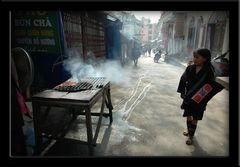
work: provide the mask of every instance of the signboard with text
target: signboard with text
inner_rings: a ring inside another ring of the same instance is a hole
[[[12,37],[12,43],[14,47],[21,47],[25,49],[30,52],[35,52],[56,53],[60,53],[61,51],[60,38],[58,19],[58,13],[53,11],[16,11],[12,12],[12,29],[11,33]]]

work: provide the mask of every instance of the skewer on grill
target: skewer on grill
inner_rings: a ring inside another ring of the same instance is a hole
[[[70,82],[71,81],[66,81],[66,82],[59,85],[54,88],[55,90],[71,92],[76,91],[81,91],[88,90],[92,89],[92,87],[96,88],[100,88],[99,89],[103,87],[103,82],[104,82],[106,78],[104,77],[88,77],[90,78],[81,79],[83,80],[78,83]]]

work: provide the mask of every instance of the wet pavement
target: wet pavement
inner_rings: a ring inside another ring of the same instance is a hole
[[[109,118],[103,118],[102,123],[94,153],[95,156],[228,156],[229,141],[228,138],[228,130],[229,102],[228,100],[229,92],[225,89],[219,93],[209,102],[202,121],[199,121],[193,146],[188,146],[185,144],[186,138],[182,133],[185,129],[185,118],[182,117],[182,110],[180,109],[181,99],[179,95],[176,91],[180,77],[184,70],[182,66],[177,66],[166,63],[160,60],[159,63],[154,63],[152,57],[141,57],[138,62],[138,66],[134,68],[133,64],[129,66],[125,66],[127,73],[122,80],[121,84],[111,84],[111,95],[113,106],[113,123],[109,126]],[[45,156],[87,156],[87,146],[71,140],[66,139],[57,141],[57,142],[45,152]],[[70,130],[65,138],[77,139],[83,141],[87,141],[85,122],[84,116],[79,116],[72,125]],[[97,118],[93,118],[93,129],[96,129]],[[100,103],[97,103],[92,111],[99,110]],[[107,112],[107,107],[104,111]]]

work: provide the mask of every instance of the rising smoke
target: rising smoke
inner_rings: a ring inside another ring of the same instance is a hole
[[[87,60],[83,61],[77,53],[75,51],[75,55],[71,54],[68,59],[64,61],[64,68],[70,73],[72,77],[71,79],[76,82],[78,82],[82,79],[88,77],[106,77],[112,83],[123,86],[128,84],[129,80],[128,74],[126,70],[122,67],[119,61],[113,60],[97,60],[94,55],[93,52],[88,52],[87,56],[88,58]]]

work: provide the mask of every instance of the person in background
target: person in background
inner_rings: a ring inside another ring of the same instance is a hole
[[[202,82],[201,85],[208,82],[209,81],[214,80],[214,68],[211,63],[211,54],[209,50],[207,49],[199,49],[193,52],[193,65],[189,65],[181,77],[178,87],[177,92],[179,92],[182,99],[185,99],[187,94],[190,90],[196,92],[199,90],[199,86],[195,88],[195,86],[198,82]],[[183,132],[183,135],[187,136],[188,138],[186,142],[187,145],[191,145],[193,143],[193,139],[197,126],[199,120],[202,120],[204,113],[206,109],[206,103],[204,103],[193,109],[194,108],[183,106],[184,102],[181,107],[184,110],[183,117],[187,117],[186,122],[188,131],[187,132]]]
[[[151,56],[151,52],[152,48],[150,43],[148,46],[148,52],[149,58]]]
[[[144,45],[142,47],[142,54],[143,56],[147,56],[147,51],[148,53],[147,48],[147,47],[148,46]]]
[[[135,66],[137,66],[138,60],[139,56],[140,58],[141,52],[141,44],[135,41],[134,42],[133,53],[132,58]]]
[[[158,63],[158,62],[161,57],[162,52],[160,48],[157,48],[156,51],[154,58],[154,62],[157,63]]]

